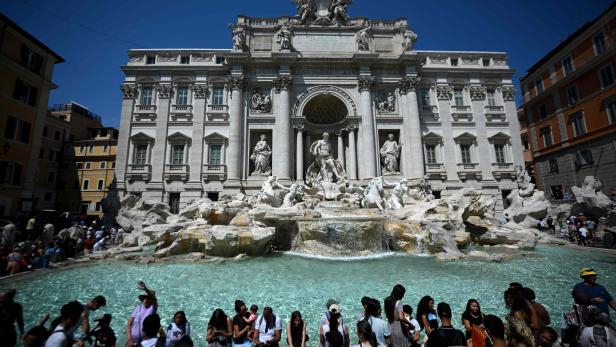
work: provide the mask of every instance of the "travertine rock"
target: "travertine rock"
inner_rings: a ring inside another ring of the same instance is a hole
[[[588,217],[597,218],[607,216],[608,211],[612,209],[614,202],[602,192],[602,184],[600,180],[596,179],[592,176],[586,176],[581,187],[572,186],[571,190],[576,200],[576,204],[572,208],[572,214],[578,215],[577,214],[581,213]]]

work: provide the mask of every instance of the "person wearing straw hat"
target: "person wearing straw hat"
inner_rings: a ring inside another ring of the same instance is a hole
[[[603,312],[609,315],[609,306],[616,311],[616,303],[605,287],[597,283],[597,278],[598,274],[593,268],[582,268],[580,271],[580,276],[583,280],[583,281],[575,285],[573,289],[576,290],[580,290],[587,294],[590,300],[590,303],[594,305]]]

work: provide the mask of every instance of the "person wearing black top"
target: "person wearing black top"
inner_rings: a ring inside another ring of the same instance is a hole
[[[484,315],[481,311],[478,301],[474,299],[470,299],[467,303],[465,312],[462,315],[462,321],[466,331],[466,339],[468,340],[472,338],[472,333],[473,325],[483,329],[484,325]]]
[[[437,313],[441,322],[441,326],[430,333],[427,343],[427,347],[437,347],[460,346],[466,346],[466,342],[464,334],[461,331],[454,328],[451,323],[451,319],[452,315],[450,306],[446,303],[442,302],[437,305]]]
[[[240,300],[235,300],[235,308],[236,314],[233,319],[233,341],[235,346],[242,347],[250,346],[251,342],[248,338],[248,334],[251,328],[251,327],[244,319],[247,315],[247,311],[246,306],[244,302]]]

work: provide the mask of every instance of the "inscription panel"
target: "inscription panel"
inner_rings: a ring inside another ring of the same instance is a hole
[[[293,45],[296,50],[302,52],[321,52],[325,51],[342,52],[356,52],[356,45],[354,37],[355,36],[342,34],[319,34],[315,35],[297,35],[293,37]]]
[[[272,36],[255,36],[252,40],[251,44],[254,51],[271,51],[272,49]]]
[[[377,52],[391,52],[393,49],[392,39],[390,38],[374,38],[373,42],[374,46],[374,50]]]

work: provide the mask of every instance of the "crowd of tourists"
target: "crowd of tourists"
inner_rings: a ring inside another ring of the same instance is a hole
[[[538,221],[537,228],[542,232],[551,233],[583,246],[594,246],[594,237],[598,222],[580,213],[579,215],[571,215],[566,219],[558,217],[556,220],[552,216],[548,216]],[[508,216],[505,216],[505,220],[508,220]]]
[[[57,231],[56,225],[49,223],[44,224],[36,217],[31,217],[24,226],[19,227],[14,224],[8,224],[3,227],[0,234],[0,276],[12,275],[24,271],[30,271],[42,268],[48,268],[50,264],[63,261],[67,259],[105,249],[111,245],[122,243],[124,232],[122,228],[116,225],[107,228],[93,220],[88,226],[85,222],[77,223],[71,227]]]
[[[335,299],[329,299],[317,327],[311,330],[299,311],[292,312],[288,323],[284,324],[271,307],[264,307],[260,314],[258,305],[247,306],[242,300],[235,300],[235,315],[231,317],[221,309],[214,310],[206,328],[205,344],[209,347],[251,346],[274,347],[285,344],[291,347],[301,347],[318,344],[309,337],[308,331],[314,331],[319,344],[324,347],[346,347],[352,345],[362,347],[434,347],[457,346],[482,347],[486,346],[503,347],[596,346],[616,346],[616,332],[611,323],[609,308],[616,309],[616,303],[605,288],[597,283],[597,272],[589,268],[580,270],[581,282],[573,287],[572,294],[574,302],[570,310],[564,313],[564,321],[560,335],[550,326],[552,320],[546,308],[538,302],[533,290],[518,283],[511,283],[504,293],[504,302],[509,311],[503,318],[482,311],[479,300],[469,299],[464,312],[456,316],[447,302],[436,303],[431,296],[423,296],[415,308],[403,303],[406,289],[398,283],[382,302],[374,298],[364,297],[360,300],[364,310],[356,317],[343,319],[341,307]],[[61,307],[58,317],[47,327],[48,315],[25,333],[21,305],[14,301],[16,290],[9,290],[0,294],[0,334],[3,346],[14,346],[18,338],[15,324],[25,347],[61,347],[90,345],[100,347],[116,347],[117,336],[110,325],[112,318],[111,314],[104,314],[90,323],[94,311],[106,305],[106,298],[98,295],[85,304],[73,300]],[[138,296],[139,302],[126,322],[125,333],[128,347],[189,347],[194,345],[192,330],[185,313],[179,310],[173,315],[172,322],[164,328],[161,324],[156,293],[143,282],[138,282],[138,288],[143,292]],[[455,329],[452,323],[457,319],[462,323],[463,330]],[[357,335],[352,337],[348,328],[352,325],[356,327]]]

